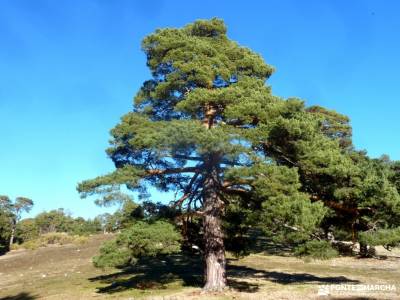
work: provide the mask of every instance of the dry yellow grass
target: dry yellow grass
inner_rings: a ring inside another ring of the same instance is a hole
[[[16,250],[0,258],[0,300],[18,299],[22,300],[39,299],[133,299],[141,298],[170,300],[187,299],[338,299],[400,299],[400,258],[397,252],[388,253],[388,258],[384,260],[345,257],[326,261],[306,261],[292,257],[272,255],[251,255],[242,259],[229,259],[228,275],[231,288],[222,294],[201,295],[201,265],[198,260],[177,256],[158,261],[153,260],[145,261],[133,269],[124,272],[120,270],[102,270],[92,267],[91,258],[96,253],[100,244],[111,236],[98,235],[90,238],[87,243],[80,245],[73,244],[28,250]],[[336,291],[331,298],[322,298],[318,296],[318,287],[327,284],[383,284],[396,285],[398,292],[362,293],[346,292],[341,294]]]
[[[37,249],[41,247],[46,247],[50,245],[56,245],[77,244],[81,244],[85,243],[89,238],[85,236],[73,235],[61,232],[53,232],[51,233],[44,234],[35,239],[26,242],[21,244],[13,244],[12,247],[13,250],[26,249],[33,250]]]

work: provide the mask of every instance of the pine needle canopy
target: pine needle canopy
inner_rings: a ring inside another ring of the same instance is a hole
[[[204,188],[211,169],[215,171],[218,183],[212,187],[224,202],[239,205],[242,212],[249,210],[253,212],[268,207],[264,211],[275,225],[280,226],[276,216],[282,215],[282,221],[298,226],[302,222],[307,233],[314,227],[303,221],[312,215],[312,225],[319,223],[325,211],[320,203],[310,202],[310,194],[315,186],[302,187],[299,175],[312,173],[326,180],[317,183],[319,189],[334,176],[347,176],[352,172],[351,161],[343,155],[340,146],[342,140],[350,137],[351,131],[346,117],[320,108],[306,109],[303,102],[295,98],[284,100],[273,95],[266,81],[273,72],[273,68],[266,63],[261,56],[229,39],[226,34],[226,27],[222,20],[216,18],[209,20],[200,20],[179,29],[171,28],[159,29],[144,39],[142,45],[152,77],[142,85],[135,98],[133,111],[123,116],[120,123],[111,130],[111,147],[106,151],[116,166],[115,172],[79,183],[78,189],[84,196],[96,193],[110,194],[122,184],[145,195],[147,186],[153,186],[162,191],[174,191],[176,196],[173,204],[183,210],[202,212],[205,197]],[[290,213],[280,214],[283,207],[295,207],[299,217],[288,221]]]
[[[147,57],[147,64],[151,71],[153,78],[145,82],[135,97],[134,110],[122,117],[121,122],[111,132],[112,137],[111,146],[107,151],[117,168],[115,172],[79,184],[79,190],[84,193],[109,192],[111,187],[124,183],[130,188],[143,188],[148,182],[163,190],[185,188],[193,177],[187,175],[201,173],[205,156],[211,153],[217,153],[222,172],[233,166],[250,164],[254,156],[254,148],[248,138],[258,134],[245,131],[258,130],[256,125],[261,121],[265,122],[279,115],[282,105],[265,84],[265,80],[272,74],[273,68],[265,63],[261,56],[227,38],[225,25],[222,20],[214,18],[210,20],[199,20],[180,29],[160,29],[143,40],[142,47]],[[197,182],[191,182],[192,187]],[[200,174],[197,179],[201,180]]]

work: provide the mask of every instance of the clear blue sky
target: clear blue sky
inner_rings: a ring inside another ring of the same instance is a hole
[[[275,94],[285,97],[296,96],[306,100],[308,104],[319,104],[351,116],[355,145],[360,149],[366,149],[371,156],[376,157],[386,152],[393,159],[400,159],[399,121],[400,19],[400,1],[337,0],[327,1],[249,1],[116,1],[96,0],[62,1],[0,0],[0,194],[29,196],[36,202],[32,214],[64,206],[76,216],[92,217],[106,210],[96,207],[90,199],[81,200],[75,189],[77,182],[112,170],[113,166],[104,153],[109,138],[108,132],[118,121],[120,116],[132,108],[132,98],[143,81],[150,77],[139,45],[144,36],[161,27],[179,27],[199,18],[221,17],[227,22],[230,37],[262,54],[266,61],[276,67],[276,72],[269,81]]]

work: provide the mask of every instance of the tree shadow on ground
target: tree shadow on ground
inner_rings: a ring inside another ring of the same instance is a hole
[[[292,256],[294,246],[289,244],[278,243],[274,241],[271,237],[267,237],[262,231],[256,228],[251,228],[248,233],[249,243],[251,243],[250,250],[249,248],[250,253],[262,253],[270,255],[282,256],[286,257],[288,256]]]
[[[97,289],[98,293],[106,293],[110,294],[123,291],[130,289],[166,289],[168,284],[179,280],[183,286],[200,287],[203,285],[203,267],[199,256],[175,255],[172,256],[154,259],[142,259],[134,266],[111,274],[94,277],[88,280],[106,285]],[[294,274],[282,272],[260,270],[243,266],[231,265],[228,260],[227,274],[229,287],[237,291],[253,293],[258,291],[260,284],[250,282],[255,279],[265,280],[282,284],[322,284],[357,283],[358,281],[349,279],[343,276],[331,277],[321,277],[306,273],[296,273]]]
[[[192,257],[181,255],[172,255],[167,257],[149,258],[140,259],[137,264],[129,268],[122,269],[121,271],[115,273],[89,278],[90,281],[103,283],[108,285],[104,287],[98,288],[98,292],[103,293],[114,293],[133,288],[140,289],[165,289],[167,284],[175,281],[180,280],[184,286],[201,286],[202,282],[202,268],[198,257]]]
[[[13,296],[8,296],[0,298],[0,300],[32,300],[37,299],[37,297],[33,295],[29,295],[31,294],[24,292],[22,292]]]

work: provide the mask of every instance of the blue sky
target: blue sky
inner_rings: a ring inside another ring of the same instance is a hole
[[[270,1],[139,1],[78,0],[74,1],[0,0],[0,193],[15,197],[20,195],[32,198],[36,204],[30,215],[46,210],[64,207],[76,216],[92,217],[107,210],[95,206],[90,199],[81,200],[75,189],[77,182],[108,172],[114,168],[103,152],[108,143],[108,132],[118,121],[120,116],[132,108],[132,98],[143,81],[150,77],[139,45],[143,37],[160,27],[180,27],[196,19],[216,16],[225,19],[230,37],[260,53],[277,70],[269,81],[275,94],[283,97],[296,96],[305,100],[307,104],[319,104],[351,116],[356,148],[367,150],[373,158],[385,153],[393,159],[400,159],[399,85],[400,55],[400,20],[398,16],[400,1],[339,0],[315,1],[278,0]],[[154,198],[164,200],[159,194]]]

